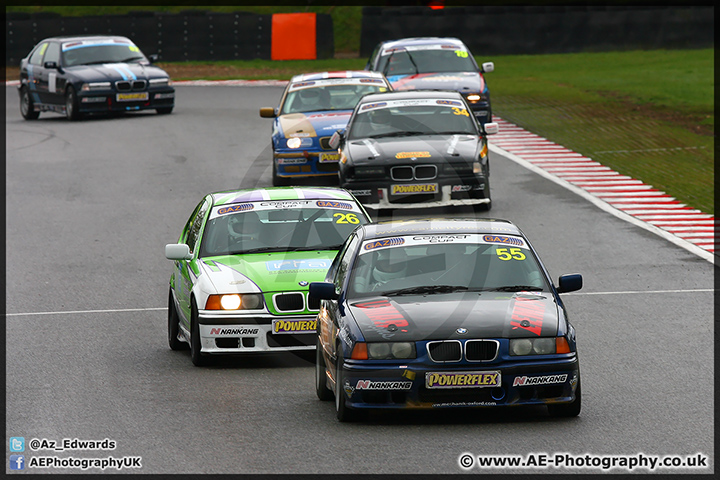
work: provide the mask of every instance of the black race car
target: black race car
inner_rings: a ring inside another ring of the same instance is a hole
[[[562,275],[555,287],[532,246],[517,226],[505,220],[447,219],[422,219],[370,224],[358,227],[348,238],[330,267],[325,282],[312,282],[308,288],[311,296],[322,300],[317,322],[316,393],[321,400],[335,399],[338,420],[349,421],[368,409],[499,407],[523,405],[546,405],[551,416],[577,416],[581,408],[581,385],[575,332],[559,294],[582,288],[581,274]]]
[[[66,115],[69,120],[77,120],[85,113],[107,113],[154,109],[161,114],[171,113],[174,107],[175,93],[171,80],[165,71],[150,64],[158,59],[155,54],[147,58],[130,39],[119,36],[63,36],[48,38],[40,42],[20,64],[20,81],[19,90],[21,115],[28,120],[37,119],[41,112],[51,111]]]
[[[341,150],[338,174],[340,186],[351,191],[363,204],[375,209],[391,209],[461,205],[472,205],[479,210],[490,210],[491,204],[487,135],[498,132],[497,123],[486,123],[481,127],[472,115],[463,97],[457,92],[416,90],[365,95],[358,103],[345,129],[338,130],[330,140],[330,145]]]
[[[438,37],[419,37],[393,40],[381,42],[374,49],[364,69],[380,72],[386,75],[395,91],[401,91],[417,89],[436,89],[455,90],[462,94],[480,123],[492,122],[492,113],[489,90],[483,74],[494,71],[494,62],[485,62],[479,67],[465,43],[456,38]]]

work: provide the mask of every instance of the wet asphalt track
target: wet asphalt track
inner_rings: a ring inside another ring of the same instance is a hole
[[[71,123],[50,112],[29,123],[19,116],[16,88],[6,86],[6,435],[30,439],[112,439],[118,444],[113,451],[24,451],[26,461],[46,455],[61,458],[141,457],[142,468],[131,473],[462,473],[459,455],[589,454],[594,455],[707,455],[709,467],[696,473],[714,472],[713,265],[651,233],[616,218],[562,187],[497,155],[491,157],[493,208],[487,216],[514,220],[530,238],[555,280],[562,273],[582,272],[586,287],[564,298],[578,335],[583,383],[583,411],[577,419],[551,420],[542,408],[509,411],[465,410],[378,415],[361,424],[339,424],[332,403],[319,402],[314,394],[312,358],[291,355],[226,359],[209,368],[193,368],[187,352],[170,352],[166,339],[166,301],[170,262],[164,258],[163,245],[174,242],[194,206],[207,191],[270,185],[270,120],[259,118],[258,107],[275,105],[282,90],[278,87],[178,87],[176,112],[168,116],[143,113]],[[472,473],[601,473],[600,469],[472,469]],[[398,212],[397,216],[475,215],[470,209]],[[80,473],[80,469],[25,469],[37,473]]]

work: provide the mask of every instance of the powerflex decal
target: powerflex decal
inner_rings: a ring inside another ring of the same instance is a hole
[[[435,388],[468,388],[497,387],[501,385],[501,375],[499,371],[490,371],[486,372],[426,372],[426,386],[428,389]]]
[[[409,325],[408,321],[402,315],[387,299],[375,301],[358,303],[352,306],[363,309],[363,313],[373,322],[376,327],[386,328],[393,324],[397,327],[404,327]]]
[[[301,260],[293,260],[271,261],[266,262],[266,267],[269,272],[288,271],[310,270],[323,269],[328,270],[332,260],[318,259],[303,259]]]
[[[363,249],[367,251],[382,247],[395,246],[401,245],[405,243],[405,239],[400,237],[394,237],[396,238],[391,238],[368,242],[364,245]]]
[[[428,151],[419,151],[415,152],[398,152],[395,156],[395,158],[399,159],[410,158],[430,158],[431,156],[430,152]]]
[[[433,193],[437,193],[437,184],[419,184],[415,185],[391,185],[391,194],[395,195],[400,194],[412,194]]]
[[[248,203],[244,204],[233,205],[221,208],[217,210],[217,215],[222,215],[228,213],[232,213],[248,211],[254,208],[253,204]]]
[[[559,374],[555,375],[531,376],[532,377],[524,376],[519,376],[514,378],[513,387],[518,386],[530,386],[552,384],[558,384],[565,383],[567,379],[568,375],[566,374]]]
[[[412,386],[412,381],[380,381],[362,380],[358,380],[358,381],[354,389],[359,390],[363,389],[366,390],[410,390]]]
[[[495,235],[484,235],[483,238],[484,241],[490,243],[497,243],[514,245],[523,247],[525,242],[521,239],[514,237]]]
[[[317,327],[317,320],[273,320],[272,325],[272,332],[276,334],[291,334],[315,332]]]
[[[260,332],[258,328],[212,328],[210,331],[210,335],[256,335]]]
[[[510,324],[512,330],[521,329],[538,336],[540,336],[542,328],[545,309],[545,302],[530,298],[516,297],[513,307]]]

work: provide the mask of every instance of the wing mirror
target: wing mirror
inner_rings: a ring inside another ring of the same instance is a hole
[[[343,143],[345,139],[345,129],[340,129],[335,132],[331,137],[328,143],[332,149],[338,149]]]
[[[260,108],[259,113],[262,118],[272,118],[276,117],[276,115],[275,108],[271,107],[264,107]]]
[[[580,290],[583,285],[582,274],[566,274],[559,277],[558,281],[558,285],[557,289],[558,293],[565,293]]]
[[[489,73],[493,71],[494,71],[494,63],[492,62],[486,62],[482,64],[482,68],[481,69],[483,73]]]
[[[483,125],[484,131],[486,135],[493,135],[498,133],[499,131],[499,126],[497,123],[493,122],[488,122]]]
[[[309,296],[323,300],[335,300],[339,298],[339,296],[336,292],[334,283],[326,282],[312,282],[309,286]]]
[[[192,258],[192,254],[188,245],[184,244],[167,244],[165,247],[165,255],[167,259],[174,260],[188,260]]]

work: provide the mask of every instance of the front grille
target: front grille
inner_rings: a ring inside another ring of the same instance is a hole
[[[457,362],[461,360],[462,350],[460,341],[454,340],[430,342],[427,345],[428,354],[431,360],[436,363]]]
[[[414,173],[415,179],[420,180],[431,180],[437,177],[437,167],[434,165],[419,165],[415,167]]]
[[[497,355],[498,349],[498,342],[494,340],[468,340],[465,344],[465,356],[468,361],[489,361],[494,360]]]
[[[320,137],[319,140],[320,147],[325,150],[335,150],[330,147],[329,142],[329,141],[331,137]]]
[[[396,181],[409,181],[413,180],[413,168],[410,166],[396,166],[391,168],[391,178]]]
[[[494,389],[490,388],[469,388],[433,389],[428,389],[421,385],[418,391],[418,401],[422,403],[441,403],[445,404],[452,403],[478,403],[482,402],[493,403],[501,403],[492,398],[492,393]]]
[[[115,82],[116,88],[119,92],[140,91],[145,90],[147,84],[146,80],[134,80],[132,81],[124,80]]]
[[[391,168],[391,178],[395,181],[408,181],[417,180],[422,181],[431,180],[437,177],[437,165],[416,165],[412,166],[406,165],[401,166],[395,166]]]
[[[330,162],[320,163],[318,162],[316,166],[317,166],[317,170],[321,172],[337,172],[338,170],[338,163],[336,162]]]
[[[294,293],[277,294],[273,296],[273,301],[276,309],[281,312],[298,311],[304,310],[304,297],[302,293],[298,292],[292,292]]]
[[[307,302],[308,306],[308,310],[319,310],[320,306],[320,299],[313,297],[312,297],[308,295],[308,300]]]
[[[389,200],[390,203],[401,204],[430,202],[437,201],[440,197],[436,198],[436,194],[416,194],[390,197]]]
[[[284,347],[307,346],[315,345],[316,340],[315,333],[313,332],[305,334],[272,334],[271,332],[267,332],[266,337],[268,347],[273,348]]]

